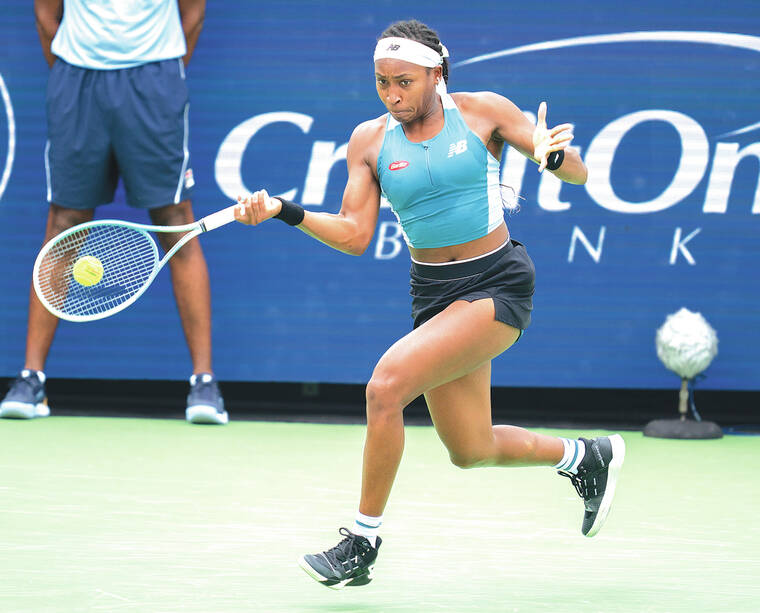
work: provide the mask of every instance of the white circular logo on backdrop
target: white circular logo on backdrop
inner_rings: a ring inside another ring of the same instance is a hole
[[[8,183],[10,176],[14,159],[15,147],[15,125],[12,105],[9,93],[1,74],[0,75],[0,96],[3,102],[5,110],[5,115],[7,119],[8,145],[5,159],[0,177],[0,200],[1,200]]]

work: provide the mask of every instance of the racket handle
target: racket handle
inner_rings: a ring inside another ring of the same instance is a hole
[[[204,231],[209,231],[230,223],[235,220],[234,217],[234,210],[238,205],[236,204],[209,215],[199,220],[201,227]]]

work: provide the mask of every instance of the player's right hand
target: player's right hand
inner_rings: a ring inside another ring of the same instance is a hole
[[[271,198],[265,190],[259,190],[248,196],[238,196],[237,205],[234,211],[234,215],[236,220],[247,225],[257,225],[275,216],[281,211],[282,205],[281,201],[276,198]]]

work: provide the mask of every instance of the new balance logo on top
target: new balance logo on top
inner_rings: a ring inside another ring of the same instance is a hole
[[[400,45],[399,44],[391,43],[387,48],[388,51],[397,51],[400,47]]]
[[[467,150],[467,140],[465,139],[459,141],[455,143],[450,144],[448,155],[449,159],[455,155],[459,155]]]

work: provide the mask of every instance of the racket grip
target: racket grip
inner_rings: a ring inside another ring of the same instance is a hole
[[[234,210],[238,205],[236,204],[209,215],[203,218],[199,222],[204,231],[209,231],[230,223],[235,220],[234,215]]]

